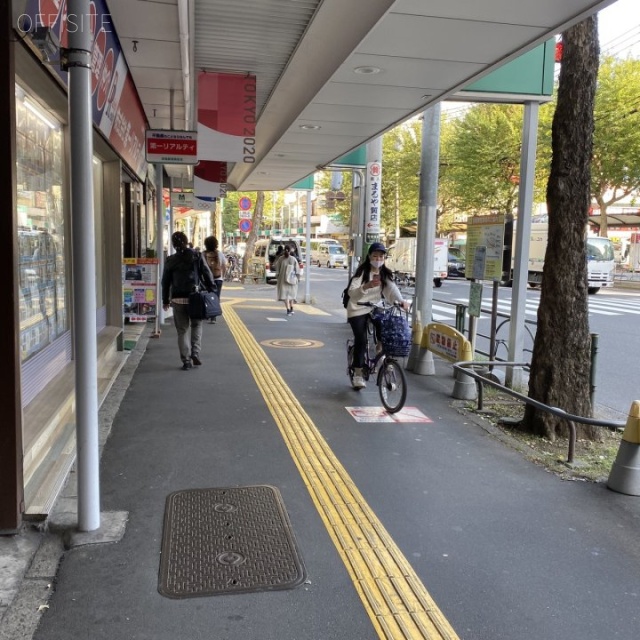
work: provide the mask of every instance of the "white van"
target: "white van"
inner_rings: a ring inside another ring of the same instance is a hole
[[[321,265],[321,259],[326,256],[320,253],[321,248],[327,245],[336,246],[342,250],[342,246],[338,240],[327,238],[317,238],[311,240],[310,244],[311,254],[310,252],[311,257],[310,258],[311,264],[316,264]]]
[[[316,253],[318,266],[325,266],[328,268],[342,267],[346,269],[348,266],[348,259],[343,247],[338,244],[326,244],[321,244]]]

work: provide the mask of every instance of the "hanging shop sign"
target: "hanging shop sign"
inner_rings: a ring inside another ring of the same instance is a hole
[[[197,155],[197,132],[193,131],[165,130],[147,130],[145,139],[146,145],[146,159],[148,163],[171,164],[195,164],[198,162]]]

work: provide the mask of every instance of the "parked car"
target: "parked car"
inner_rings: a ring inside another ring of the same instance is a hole
[[[448,248],[448,277],[465,277],[465,255],[459,248],[453,247]]]
[[[345,270],[348,266],[348,258],[342,246],[338,244],[322,244],[317,251],[317,264],[319,267],[324,265],[329,268],[343,267]]]
[[[287,239],[272,238],[257,240],[254,246],[254,253],[248,260],[248,269],[249,273],[260,272],[264,269],[264,275],[267,282],[275,281],[276,275],[274,268],[274,263],[278,247],[288,245],[298,255],[298,261],[301,272],[304,268],[304,263],[301,257],[301,253],[299,243],[294,239]]]

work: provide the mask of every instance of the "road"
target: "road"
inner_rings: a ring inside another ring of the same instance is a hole
[[[640,290],[626,290],[613,288],[589,297],[589,315],[590,331],[598,335],[598,347],[595,397],[599,415],[612,420],[624,420],[634,399],[640,400],[640,386],[637,380],[636,354],[640,351],[640,336],[638,319],[640,315]],[[340,294],[347,281],[346,271],[320,268],[313,266],[311,270],[311,293],[321,305],[333,310],[341,309]],[[469,299],[469,282],[462,279],[447,279],[441,288],[434,289],[433,320],[455,325],[455,304],[467,304]],[[478,322],[477,350],[485,352],[489,350],[488,336],[490,329],[490,316],[484,313]],[[527,289],[526,320],[535,321],[541,292],[534,289]],[[499,287],[498,311],[506,314],[510,313],[512,289]],[[487,284],[484,291],[482,308],[490,311],[492,302],[492,286]],[[508,322],[501,325],[504,318],[499,318],[497,338],[507,340],[509,331]],[[498,349],[498,358],[507,359],[506,346],[502,345]],[[525,349],[532,349],[532,339],[525,335]],[[529,325],[531,331],[535,336],[535,325]]]

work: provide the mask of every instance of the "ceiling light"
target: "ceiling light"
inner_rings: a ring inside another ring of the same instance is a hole
[[[52,129],[56,129],[59,127],[44,115],[40,109],[31,102],[25,97],[23,103],[24,107],[37,117],[39,120]]]
[[[376,74],[381,72],[380,68],[373,66],[360,66],[355,68],[354,67],[354,72],[358,74],[367,75]]]
[[[319,125],[315,125],[306,124],[302,125],[299,125],[299,128],[305,130],[318,130],[322,127]]]

